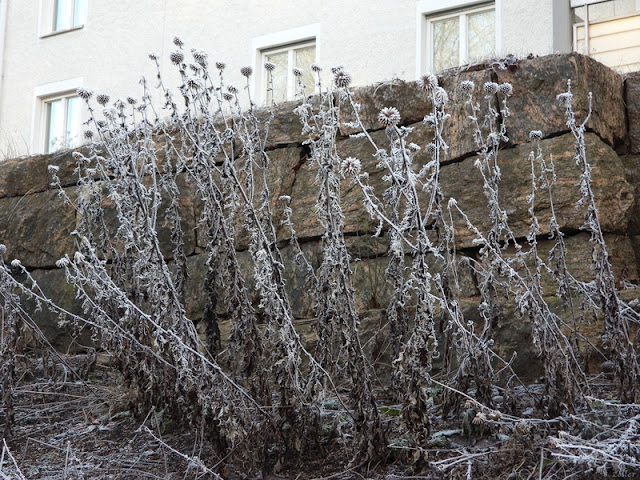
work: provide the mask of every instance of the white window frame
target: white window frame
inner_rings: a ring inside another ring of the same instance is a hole
[[[485,0],[417,0],[416,5],[416,79],[425,73],[433,70],[433,28],[433,21],[489,10],[495,10],[495,46],[496,54],[502,50],[501,40],[501,4],[503,0],[496,0],[492,2]],[[459,61],[465,60],[463,53],[466,54],[467,44],[461,37]],[[461,22],[461,28],[466,29],[466,22]]]
[[[88,0],[70,0],[72,4],[69,14],[73,17],[76,6],[78,6],[79,14],[78,22],[74,25],[72,20],[68,28],[56,30],[55,25],[57,14],[57,10],[58,0],[40,0],[40,15],[39,26],[40,24],[39,35],[42,38],[52,36],[83,29],[87,22],[87,18]]]
[[[32,121],[31,143],[32,151],[39,153],[43,153],[47,151],[47,136],[48,132],[47,103],[63,98],[68,98],[76,96],[77,89],[84,84],[82,76],[75,78],[43,85],[39,86],[34,89],[34,99]],[[83,109],[81,121],[85,122],[86,113]],[[66,101],[65,103],[65,117],[66,115]]]
[[[316,47],[316,54],[317,52],[316,40],[314,40],[293,44],[291,44],[261,51],[261,62],[259,66],[262,70],[262,80],[260,89],[265,98],[262,100],[266,101],[268,96],[267,87],[268,89],[267,81],[268,77],[264,72],[264,65],[269,55],[280,53],[287,52],[288,56],[287,81],[287,100],[291,100],[295,98],[296,94],[297,82],[292,69],[295,62],[295,51],[299,49],[309,47],[311,46]],[[315,85],[306,85],[306,94],[315,93],[316,87]]]
[[[315,45],[316,54],[315,55],[316,63],[320,63],[321,55],[320,47],[321,43],[321,24],[317,23],[260,36],[252,38],[252,63],[255,73],[252,77],[252,82],[251,86],[254,93],[254,97],[259,104],[266,104],[267,94],[267,77],[264,70],[265,55],[271,54],[291,49],[290,56],[290,65],[294,49],[306,46]],[[292,80],[288,80],[288,93],[289,99],[293,99],[295,92],[295,82]],[[310,89],[311,86],[307,86],[307,93],[313,93]],[[288,78],[293,76],[292,72],[287,72]],[[289,85],[294,85],[291,91]],[[315,92],[315,84],[313,87]]]

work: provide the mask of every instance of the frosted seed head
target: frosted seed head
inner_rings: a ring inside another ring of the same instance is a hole
[[[171,62],[176,65],[178,65],[182,63],[184,59],[184,54],[182,51],[176,50],[178,51],[171,52],[170,57]]]
[[[470,94],[473,90],[475,87],[474,81],[466,80],[461,82],[460,86],[460,90],[464,93],[466,94]]]
[[[99,94],[96,96],[96,100],[100,105],[104,106],[108,103],[110,99],[109,95],[105,94]]]
[[[264,63],[264,67],[268,72],[272,72],[275,68],[277,66],[273,63],[268,61]]]
[[[204,68],[206,68],[208,64],[208,55],[205,51],[194,49],[191,50],[192,56],[196,62]]]
[[[173,41],[174,45],[176,45],[177,47],[181,47],[185,44],[179,36],[174,36]]]
[[[497,93],[499,89],[499,87],[497,83],[493,82],[485,82],[483,86],[483,93],[486,95],[492,95]]]
[[[91,98],[93,94],[93,91],[87,88],[83,87],[79,87],[77,90],[77,95],[84,100],[87,100]]]
[[[215,64],[216,68],[221,71],[223,71],[226,67],[226,63],[221,61],[217,61]]]
[[[441,106],[446,105],[449,99],[447,92],[441,87],[436,87],[435,91],[434,92],[434,99],[437,106]]]
[[[529,139],[534,142],[539,141],[542,139],[542,132],[539,130],[532,130],[529,134]]]
[[[379,112],[378,117],[378,122],[382,125],[386,127],[394,126],[400,123],[401,117],[398,110],[394,107],[385,107]]]
[[[315,63],[311,64],[311,70],[314,72],[318,73],[323,70],[322,69],[318,64]]]
[[[511,96],[513,92],[513,88],[511,84],[507,82],[506,82],[499,85],[499,92],[506,96]]]
[[[304,70],[300,68],[296,67],[295,66],[292,70],[293,75],[297,77],[300,77],[304,75]]]
[[[438,80],[436,76],[432,73],[428,73],[421,76],[418,82],[420,87],[424,92],[429,93],[433,92],[434,89],[438,87]]]
[[[361,169],[361,163],[359,159],[352,157],[347,157],[341,164],[341,168],[342,172],[345,177],[355,177],[360,173]]]
[[[245,77],[249,78],[252,74],[253,72],[253,68],[250,66],[243,66],[240,70],[241,74]]]
[[[350,85],[352,81],[352,77],[350,73],[345,70],[342,67],[334,73],[334,83],[336,87],[341,88],[345,88]],[[338,67],[333,67],[336,68]]]
[[[238,92],[238,88],[234,86],[236,85],[230,84],[227,87],[228,92],[232,94],[237,94]]]

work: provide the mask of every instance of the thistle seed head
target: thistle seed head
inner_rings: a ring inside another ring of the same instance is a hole
[[[435,75],[431,73],[426,74],[421,76],[418,82],[421,89],[425,92],[429,94],[438,86],[438,80]]]
[[[275,69],[276,65],[273,63],[268,61],[264,63],[264,67],[266,71],[271,72]]]
[[[100,105],[104,106],[108,103],[110,99],[109,95],[105,94],[99,94],[96,96],[96,100]]]
[[[350,85],[352,81],[352,77],[350,73],[341,68],[334,73],[334,83],[336,87],[341,88],[346,88]]]
[[[394,126],[400,123],[401,117],[399,111],[394,107],[385,107],[379,112],[378,117],[378,122],[382,125],[386,127]]]
[[[93,91],[87,88],[81,87],[80,86],[77,90],[77,95],[84,100],[87,100],[91,98],[93,94]]]
[[[178,65],[182,63],[184,59],[184,53],[181,51],[175,51],[170,54],[170,59],[173,64]]]
[[[346,177],[355,177],[360,173],[361,169],[361,163],[359,159],[352,157],[348,157],[341,162],[341,168],[342,174]]]
[[[529,139],[534,142],[539,141],[542,139],[542,132],[539,130],[532,130],[529,134]]]
[[[304,75],[304,70],[300,68],[296,67],[295,66],[292,70],[293,75],[297,77],[300,77]]]
[[[215,64],[216,68],[221,71],[223,71],[226,67],[226,63],[221,61],[217,61]]]
[[[193,57],[196,62],[204,68],[206,68],[208,64],[208,55],[205,51],[194,49],[192,49],[191,52]]]
[[[434,94],[434,99],[437,106],[447,105],[449,98],[447,92],[441,87],[436,87],[433,96]]]
[[[460,86],[460,90],[464,93],[466,94],[470,94],[473,90],[475,86],[474,82],[469,80],[466,80],[461,82]]]
[[[499,85],[499,92],[506,96],[511,96],[513,92],[513,88],[511,84],[507,82],[506,82]]]
[[[486,95],[492,95],[497,93],[499,89],[499,87],[497,83],[493,82],[485,82],[483,86],[483,93]]]
[[[249,78],[252,74],[253,72],[253,68],[250,66],[243,66],[240,70],[241,74],[245,77]]]
[[[174,45],[176,45],[177,47],[181,47],[185,44],[179,36],[174,36],[173,41]]]

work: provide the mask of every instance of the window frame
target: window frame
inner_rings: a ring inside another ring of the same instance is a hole
[[[48,153],[49,120],[48,115],[48,104],[54,101],[65,98],[77,97],[77,88],[84,86],[84,81],[82,77],[78,77],[70,79],[43,85],[34,88],[34,98],[32,119],[31,140],[32,151],[39,153]],[[80,118],[81,126],[86,120],[87,115],[84,108],[81,108]],[[67,118],[68,100],[65,104],[65,125],[67,122]],[[78,145],[82,144],[82,139],[78,138]],[[81,135],[82,131],[77,133]]]
[[[73,148],[80,145],[79,138],[77,146],[68,135],[71,133],[67,128],[69,121],[69,103],[70,99],[79,99],[76,91],[70,91],[54,96],[43,99],[43,111],[44,117],[43,121],[44,129],[44,153],[49,154],[62,149]],[[64,126],[64,137],[60,146],[52,150],[48,150],[52,141],[57,139],[51,137],[51,117],[50,110],[53,103],[62,100],[62,122]],[[80,111],[80,123],[82,125],[82,116]],[[78,136],[82,133],[77,132]]]
[[[64,28],[56,29],[57,15],[60,0],[40,0],[40,38],[44,38],[84,29],[87,21],[88,0],[69,0],[71,4],[68,15],[71,20],[69,26]],[[78,11],[78,20],[75,24],[73,20],[76,15],[76,8]]]
[[[501,30],[501,14],[502,0],[417,0],[416,5],[416,79],[425,73],[433,70],[433,22],[439,20],[490,10],[494,10],[495,20],[495,52],[500,52],[502,47]],[[461,41],[459,49],[466,52],[467,44]],[[466,61],[459,51],[459,63]],[[466,36],[466,21],[464,27],[459,27],[465,29]]]
[[[285,101],[293,100],[296,96],[296,91],[297,83],[293,71],[295,60],[295,51],[303,48],[314,47],[316,51],[316,62],[317,60],[317,45],[315,39],[280,46],[269,49],[265,49],[261,51],[261,62],[259,66],[262,72],[262,79],[260,89],[263,97],[262,101],[266,103],[268,96],[268,76],[265,70],[264,65],[269,55],[287,52],[287,97]],[[317,87],[314,81],[313,90],[309,90],[310,86],[306,85],[307,88],[306,93],[310,94],[316,92]]]
[[[254,74],[251,78],[251,90],[256,103],[261,104],[266,104],[267,96],[267,76],[264,67],[264,53],[272,53],[281,48],[285,49],[292,46],[298,47],[304,44],[310,44],[315,43],[315,63],[321,63],[321,45],[322,29],[320,23],[316,23],[277,32],[270,33],[252,38],[252,59],[251,64],[254,68]],[[287,75],[293,75],[289,71]]]

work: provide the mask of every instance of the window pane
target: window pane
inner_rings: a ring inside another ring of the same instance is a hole
[[[64,142],[64,105],[62,99],[46,103],[47,113],[46,151],[48,154],[58,149]]]
[[[272,54],[265,56],[267,61],[275,64],[275,68],[270,74],[265,71],[267,82],[267,104],[279,103],[287,100],[287,83],[289,66],[288,65],[288,52],[284,52]],[[273,82],[270,85],[269,81],[269,76]]]
[[[492,10],[468,15],[468,60],[477,60],[486,58],[495,52],[495,12]]]
[[[73,2],[73,0],[56,0],[54,4],[55,11],[54,12],[54,31],[63,30],[71,28],[71,14],[70,14]]]
[[[315,46],[309,46],[295,50],[295,66],[304,70],[304,75],[299,79],[305,87],[305,95],[313,94],[315,90],[315,82],[313,73],[310,66],[315,62]],[[296,95],[300,92],[296,85],[294,91]]]
[[[74,0],[73,22],[73,26],[77,26],[81,25],[86,17],[86,10],[87,4],[86,0]]]
[[[67,99],[67,113],[66,130],[65,147],[73,147],[80,144],[80,136],[82,124],[82,105],[80,97],[72,97]]]
[[[437,71],[450,66],[459,64],[459,18],[455,17],[448,19],[440,20],[432,22],[433,32],[433,69]]]

